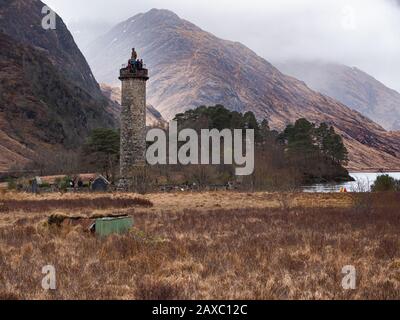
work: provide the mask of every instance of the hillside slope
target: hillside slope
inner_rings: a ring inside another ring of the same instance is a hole
[[[361,70],[338,64],[315,61],[310,62],[298,61],[290,61],[278,65],[279,69],[288,74],[304,81],[311,88],[335,99],[341,102],[351,108],[367,116],[388,130],[400,130],[400,93],[387,87],[376,79]]]
[[[87,63],[61,19],[57,16],[57,30],[44,30],[41,26],[43,2],[34,0],[11,0],[0,2],[0,147],[0,171],[8,170],[15,165],[19,165],[29,162],[37,152],[43,153],[58,150],[74,149],[80,145],[91,130],[97,127],[113,127],[117,126],[112,105],[103,95]]]
[[[299,118],[304,117],[315,122],[326,122],[334,125],[343,136],[350,151],[350,168],[357,169],[379,167],[387,169],[400,168],[400,142],[395,139],[380,126],[359,113],[352,110],[335,100],[311,90],[305,83],[283,74],[271,64],[246,47],[239,43],[222,40],[190,23],[180,18],[170,11],[154,9],[144,14],[139,14],[119,24],[84,50],[95,74],[99,81],[114,85],[118,84],[118,71],[129,55],[131,48],[135,47],[146,63],[150,71],[148,102],[155,106],[168,121],[178,113],[202,105],[222,104],[231,110],[242,112],[253,111],[260,119],[267,118],[273,128],[280,129]]]

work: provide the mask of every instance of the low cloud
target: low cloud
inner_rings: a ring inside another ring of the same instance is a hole
[[[335,62],[357,67],[369,73],[390,87],[400,90],[400,0],[283,0],[277,1],[249,0],[241,2],[222,0],[217,1],[193,0],[189,1],[179,0],[171,0],[167,2],[159,0],[138,1],[126,0],[68,0],[50,0],[46,2],[60,13],[72,27],[78,42],[88,41],[96,35],[101,28],[86,28],[85,40],[77,33],[87,25],[102,24],[106,26],[117,23],[138,13],[147,11],[154,7],[172,10],[182,17],[223,38],[243,43],[271,62],[281,62],[285,60],[300,59],[311,60],[315,59]]]

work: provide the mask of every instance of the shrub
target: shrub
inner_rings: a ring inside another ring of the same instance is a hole
[[[372,191],[375,192],[391,192],[400,191],[399,187],[400,183],[400,181],[398,181],[392,177],[388,175],[380,175],[382,176],[378,176],[375,182],[372,186]]]
[[[65,176],[65,177],[61,179],[59,178],[56,179],[55,183],[59,189],[65,191],[70,187],[70,183],[71,179],[69,176]]]
[[[67,217],[62,215],[52,214],[48,219],[48,224],[51,225],[58,225],[56,226],[60,227]]]
[[[136,298],[140,300],[181,300],[187,298],[185,292],[185,286],[167,279],[153,278],[148,277],[139,278],[136,287]]]
[[[51,188],[51,185],[48,183],[44,183],[40,185],[40,188],[47,189],[47,188]]]
[[[8,189],[11,190],[16,190],[17,188],[17,184],[15,179],[10,178],[10,179],[7,180],[8,185]]]

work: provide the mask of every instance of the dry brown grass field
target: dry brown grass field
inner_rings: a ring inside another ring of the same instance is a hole
[[[2,191],[0,195],[0,299],[396,299],[400,299],[400,194],[359,195],[349,194],[292,194],[215,192],[209,193],[150,194],[145,197],[132,194],[49,194],[36,196]],[[87,232],[80,226],[56,226],[48,224],[48,217],[54,214],[88,216],[95,214],[117,214],[121,213],[132,215],[136,224],[129,234],[101,239]],[[50,264],[56,267],[57,290],[47,292],[42,289],[42,267]],[[344,290],[341,284],[343,276],[342,267],[353,264],[357,271],[357,286],[355,290]]]

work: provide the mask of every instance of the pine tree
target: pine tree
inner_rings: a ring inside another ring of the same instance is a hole
[[[117,131],[110,129],[94,129],[91,133],[83,149],[83,153],[87,163],[91,165],[94,169],[99,171],[109,179],[111,179],[115,170],[118,165],[120,150],[120,135]]]

